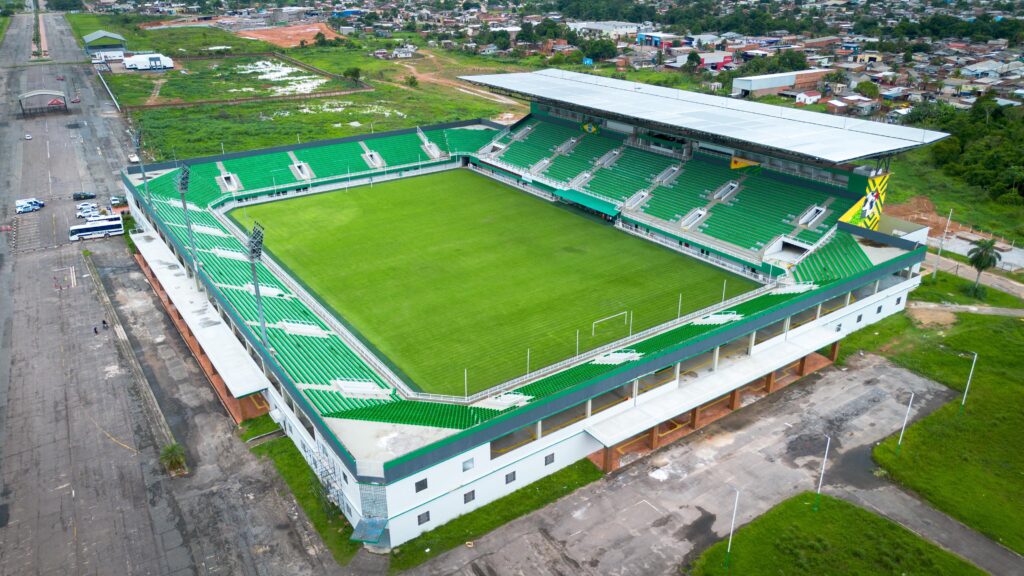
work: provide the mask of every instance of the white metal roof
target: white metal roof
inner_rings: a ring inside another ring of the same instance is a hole
[[[752,102],[555,69],[547,69],[538,72],[466,76],[460,78],[477,84],[509,91],[528,97],[557,101],[595,111],[621,115],[699,134],[712,135],[829,162],[840,163],[908,149],[931,143],[945,137],[945,133]]]

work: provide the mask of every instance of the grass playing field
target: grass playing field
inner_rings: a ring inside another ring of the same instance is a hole
[[[632,310],[634,332],[674,318],[681,293],[683,314],[720,301],[725,280],[727,298],[754,289],[755,283],[627,235],[598,220],[553,205],[464,169],[330,193],[236,209],[231,215],[247,227],[254,218],[265,226],[268,250],[417,385],[425,391],[462,395],[465,368],[471,393],[526,373],[528,348],[532,370],[575,354],[577,329],[583,351],[629,334],[624,315],[600,324],[591,337],[594,320]]]

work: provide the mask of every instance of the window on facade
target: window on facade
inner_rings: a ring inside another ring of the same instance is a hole
[[[471,491],[465,493],[464,496],[464,504],[467,504],[475,500],[475,490],[471,490]]]
[[[420,480],[415,483],[415,490],[417,493],[427,489],[428,483],[426,478]]]
[[[862,315],[858,315],[856,321],[858,323],[860,323],[862,320]]]
[[[462,468],[463,472],[469,471],[469,470],[473,469],[475,464],[473,458],[468,459],[462,462]]]
[[[343,483],[348,484],[349,481],[346,473],[342,471],[342,475]]]
[[[555,459],[555,455],[553,453],[545,456],[544,460],[544,464],[547,465],[553,464]]]
[[[897,305],[901,304],[902,298],[903,297],[898,297],[895,302]]]
[[[882,311],[882,307],[880,304],[877,308],[876,313],[879,313],[879,315]]]
[[[836,332],[841,332],[842,328],[842,324],[837,324],[836,327]]]
[[[509,484],[515,481],[516,477],[516,472],[515,471],[511,472],[510,472],[505,475],[505,480],[506,484]]]
[[[422,513],[417,516],[418,525],[422,525],[430,521],[430,515],[429,511]]]

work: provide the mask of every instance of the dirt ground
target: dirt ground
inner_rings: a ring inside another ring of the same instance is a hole
[[[956,315],[952,312],[948,310],[927,308],[920,308],[912,307],[907,309],[907,313],[914,322],[919,326],[926,328],[940,327],[939,328],[951,326],[956,323]]]
[[[941,235],[946,225],[947,215],[941,215],[936,212],[933,202],[925,196],[917,196],[904,203],[887,205],[884,210],[886,214],[898,218],[930,227],[932,236]],[[978,231],[954,221],[950,221],[949,232],[953,235],[971,241],[983,238],[995,238],[992,235]]]
[[[236,32],[238,36],[245,38],[264,41],[286,48],[299,46],[304,39],[308,44],[312,44],[317,33],[322,32],[327,39],[344,38],[323,23],[314,24],[304,24],[291,26],[252,30],[247,30]]]

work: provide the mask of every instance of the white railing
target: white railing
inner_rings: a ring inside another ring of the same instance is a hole
[[[838,225],[834,225],[817,241],[805,252],[798,257],[793,264],[793,268],[814,252],[816,251],[831,239],[835,234],[838,229]],[[783,237],[793,241],[795,240],[787,235]]]
[[[674,230],[666,226],[667,222],[653,217],[641,212],[631,211],[625,215],[631,219],[647,225],[661,232],[672,234],[677,234],[686,237],[693,234],[683,230]],[[719,251],[734,257],[753,264],[761,260],[756,252],[752,251],[743,251],[716,241],[693,238],[694,242],[707,244],[712,246]]]

